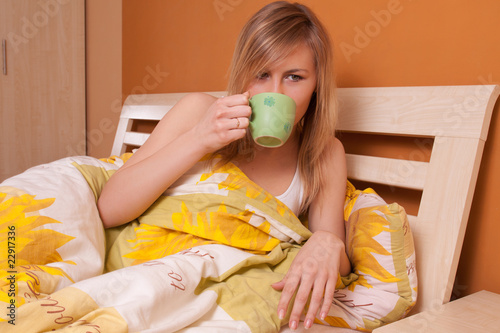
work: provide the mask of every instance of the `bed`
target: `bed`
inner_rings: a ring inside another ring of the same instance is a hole
[[[149,136],[137,131],[136,121],[158,121],[184,94],[130,95],[124,103],[110,157],[101,159],[85,156],[70,157],[32,168],[0,183],[0,223],[2,230],[1,299],[5,312],[0,315],[0,330],[7,332],[35,332],[56,330],[71,332],[248,332],[289,331],[273,310],[278,295],[261,286],[285,273],[299,246],[309,235],[307,229],[278,201],[250,182],[235,168],[227,167],[207,176],[194,169],[186,181],[173,188],[169,198],[156,203],[141,219],[121,228],[104,231],[95,204],[104,183]],[[340,133],[364,133],[432,139],[432,150],[428,161],[347,154],[348,176],[351,181],[421,191],[418,214],[409,214],[396,202],[386,202],[370,187],[358,189],[350,183],[346,191],[345,215],[349,254],[354,267],[352,275],[339,278],[335,301],[326,320],[317,320],[313,331],[371,331],[404,317],[441,305],[450,299],[482,154],[494,105],[500,91],[498,86],[465,86],[357,88],[338,88],[340,110],[339,129]],[[209,229],[218,218],[223,218],[229,229]],[[225,92],[208,92],[216,97]]]

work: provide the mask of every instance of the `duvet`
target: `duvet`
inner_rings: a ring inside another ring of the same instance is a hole
[[[174,184],[140,217],[124,226],[104,230],[96,206],[96,201],[105,182],[131,155],[106,159],[97,159],[90,157],[71,157],[35,167],[0,184],[0,331],[5,332],[226,332],[277,332],[289,319],[279,320],[276,310],[280,294],[269,285],[283,278],[300,247],[310,236],[309,230],[285,205],[250,180],[234,165],[230,163],[209,172],[202,160]],[[398,205],[387,205],[371,191],[358,191],[351,186],[347,189],[345,214],[349,255],[353,264],[353,273],[338,280],[336,298],[328,317],[324,321],[316,320],[318,324],[346,327],[366,331],[403,317],[415,303],[417,291],[412,238],[403,210]],[[359,223],[362,217],[369,228],[362,228]]]

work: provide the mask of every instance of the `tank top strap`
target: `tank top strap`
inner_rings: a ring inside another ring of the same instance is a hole
[[[276,196],[276,198],[286,205],[291,210],[293,211],[295,215],[298,215],[303,198],[303,186],[299,171],[298,164],[295,173],[290,185],[285,192],[280,195]]]

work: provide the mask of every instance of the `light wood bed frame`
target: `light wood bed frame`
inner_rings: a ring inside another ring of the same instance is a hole
[[[493,108],[500,91],[500,87],[492,85],[469,86],[392,87],[376,88],[337,88],[340,111],[338,130],[347,132],[432,138],[434,142],[429,162],[402,160],[371,156],[347,155],[349,179],[423,191],[417,214],[409,218],[415,242],[419,285],[417,304],[412,314],[426,310],[430,310],[450,301],[453,286],[484,146],[487,136]],[[113,155],[123,154],[128,146],[141,146],[149,135],[132,131],[132,123],[137,120],[159,120],[185,93],[164,94],[130,95],[124,103],[112,151]],[[225,92],[209,92],[215,96],[223,96]],[[315,331],[325,331],[328,329],[315,327]],[[333,329],[338,332],[347,330]]]

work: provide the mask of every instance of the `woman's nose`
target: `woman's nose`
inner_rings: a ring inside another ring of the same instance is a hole
[[[278,93],[283,94],[284,94],[283,87],[281,80],[272,80],[271,83],[271,88],[270,92]]]

